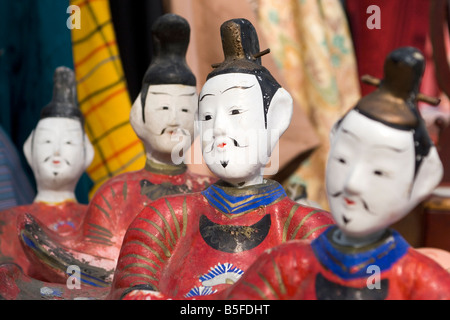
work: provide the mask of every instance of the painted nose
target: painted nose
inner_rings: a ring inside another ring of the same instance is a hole
[[[180,126],[180,122],[176,114],[177,113],[172,113],[170,118],[169,125],[170,126],[174,127],[178,127]]]
[[[227,129],[226,128],[226,121],[225,121],[219,117],[218,116],[215,120],[214,124],[213,133],[215,138],[222,136],[226,136]]]
[[[55,143],[53,147],[53,155],[56,156],[60,156],[61,152],[60,151],[60,143]]]
[[[360,166],[355,166],[349,171],[345,184],[344,189],[346,193],[353,195],[361,193],[362,190],[364,185],[363,172],[363,168]],[[347,204],[351,204],[352,200],[348,200]]]

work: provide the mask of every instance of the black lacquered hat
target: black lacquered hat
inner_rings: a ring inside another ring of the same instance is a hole
[[[53,89],[53,97],[49,104],[42,109],[40,115],[40,119],[55,117],[71,118],[80,121],[83,126],[84,124],[84,117],[78,105],[77,101],[76,82],[74,73],[69,67],[61,66],[56,68],[54,73],[53,80],[54,84]]]
[[[190,27],[188,21],[184,18],[175,14],[169,13],[161,16],[156,20],[152,26],[152,33],[154,46],[152,61],[144,76],[141,92],[141,100],[143,108],[143,118],[145,123],[144,109],[147,92],[150,85],[171,84],[179,84],[191,86],[196,86],[196,78],[186,62],[186,55],[190,39]]]
[[[378,85],[377,89],[361,99],[353,109],[372,119],[394,128],[412,131],[415,144],[416,164],[416,173],[423,159],[428,153],[433,143],[429,135],[424,121],[419,112],[418,105],[419,90],[425,67],[425,59],[423,54],[418,49],[411,47],[401,47],[392,51],[387,57],[384,64],[384,75]]]
[[[391,125],[403,126],[412,128],[418,125],[420,119],[420,115],[417,108],[417,97],[425,67],[425,59],[422,53],[418,49],[411,47],[401,47],[391,52],[387,57],[384,64],[384,76],[376,90],[361,99],[356,106],[357,109],[368,116]]]
[[[212,65],[213,69],[207,76],[207,80],[213,77],[224,74],[233,73],[243,73],[255,75],[261,87],[264,104],[264,115],[266,116],[272,98],[275,93],[281,86],[273,77],[269,71],[262,65],[260,57],[270,52],[269,48],[260,52],[259,40],[256,30],[250,21],[246,19],[240,18],[238,19],[232,19],[225,22],[221,25],[220,31],[224,56],[223,62]]]

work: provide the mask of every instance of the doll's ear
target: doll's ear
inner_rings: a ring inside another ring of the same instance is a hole
[[[272,143],[271,149],[272,149],[283,133],[286,131],[290,124],[293,112],[293,100],[290,94],[283,88],[279,88],[272,98],[266,117],[267,121],[267,129],[271,135],[274,131],[279,137],[271,137]]]
[[[342,119],[337,121],[336,121],[333,125],[329,133],[329,138],[330,144],[332,143],[335,137],[340,125],[342,121]]]
[[[32,145],[34,133],[34,130],[33,130],[26,140],[23,146],[23,151],[26,159],[31,168],[32,166],[33,168],[32,161]]]
[[[145,126],[142,114],[141,94],[139,92],[139,94],[135,100],[130,111],[130,118],[129,116],[130,123],[137,136],[138,136],[141,140],[144,134],[142,128]]]
[[[94,156],[95,153],[94,148],[89,138],[85,132],[84,137],[84,145],[85,149],[84,166],[86,170],[89,167],[93,160]]]
[[[194,132],[192,141],[193,141],[199,136],[201,128],[200,126],[199,115],[199,110],[198,105],[197,103],[197,107],[195,111],[194,118]]]
[[[417,173],[411,192],[411,199],[416,200],[417,204],[431,194],[441,181],[443,174],[443,166],[435,146],[432,146],[428,154],[423,160]]]

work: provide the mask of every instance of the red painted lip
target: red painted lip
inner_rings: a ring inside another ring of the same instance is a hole
[[[345,201],[347,205],[351,205],[355,204],[355,201],[353,201],[347,198],[344,198]]]
[[[221,143],[216,146],[219,148],[224,148],[226,145],[226,143]]]
[[[58,160],[53,160],[52,162],[55,164],[59,164],[61,162]]]

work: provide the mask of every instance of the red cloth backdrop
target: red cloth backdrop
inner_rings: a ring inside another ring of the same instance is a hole
[[[427,39],[429,32],[429,16],[430,0],[346,0],[346,7],[353,38],[359,73],[360,75],[369,74],[376,77],[382,78],[384,60],[387,54],[394,49],[401,46],[413,46],[425,53]],[[372,5],[377,5],[380,9],[380,18],[381,22],[380,29],[369,29],[366,22],[373,13],[367,13],[367,8]],[[361,92],[364,96],[375,88],[372,86],[361,83]],[[427,68],[432,67],[428,63]]]

